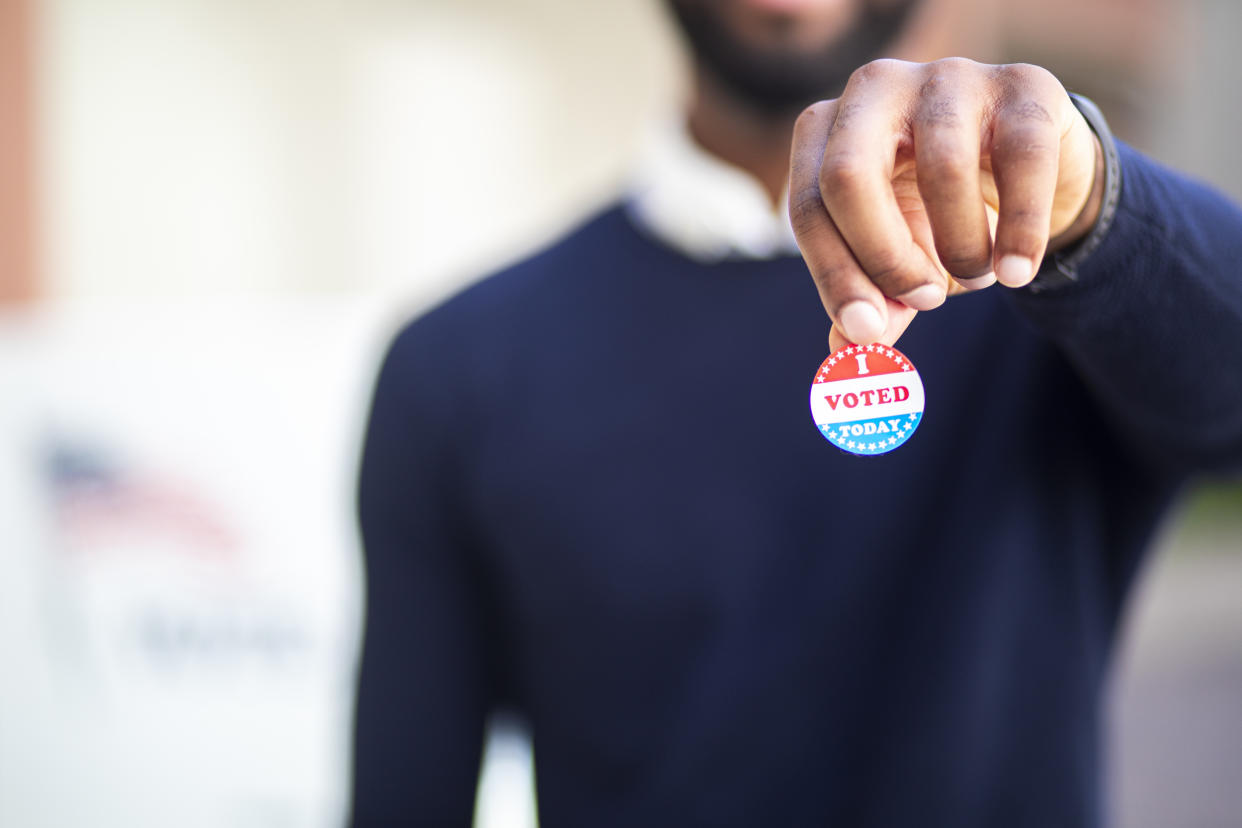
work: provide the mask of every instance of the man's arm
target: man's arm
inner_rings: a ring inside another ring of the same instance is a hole
[[[1119,148],[1124,183],[1117,213],[1100,247],[1080,266],[1076,280],[1042,291],[1017,290],[1013,297],[1023,311],[1069,357],[1112,419],[1144,456],[1168,469],[1229,471],[1242,468],[1242,211],[1214,191],[1167,170],[1122,144]]]
[[[1042,69],[1025,65],[987,66],[956,58],[927,65],[882,60],[856,71],[840,99],[818,103],[802,114],[794,134],[789,206],[798,241],[833,324],[833,342],[895,342],[918,310],[932,310],[950,293],[1000,284],[1025,289],[1049,248],[1072,246],[1091,230],[1101,206],[1100,145],[1058,81]],[[1080,268],[1078,283],[1034,295],[1018,290],[1021,306],[1068,354],[1117,425],[1150,460],[1179,469],[1242,465],[1242,284],[1238,267],[1242,214],[1225,200],[1163,171],[1127,149],[1120,208],[1105,242]]]
[[[417,324],[398,337],[386,359],[377,382],[362,460],[359,490],[359,515],[366,556],[366,624],[356,712],[352,825],[469,825],[472,817],[484,723],[489,702],[486,631],[474,560],[462,540],[466,530],[454,498],[452,446],[454,404],[442,371],[435,370],[433,350],[419,342]]]

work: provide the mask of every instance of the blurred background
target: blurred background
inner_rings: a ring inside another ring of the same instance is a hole
[[[353,476],[372,374],[387,337],[402,320],[509,259],[549,239],[622,187],[628,162],[651,122],[675,114],[685,84],[678,48],[655,0],[603,3],[533,0],[0,0],[0,826],[338,826],[347,798],[350,694],[358,647],[362,566],[351,513]],[[1242,826],[1242,488],[1206,482],[1167,526],[1133,602],[1112,695],[1110,787],[1115,824],[1126,828]],[[1242,7],[1236,0],[929,0],[926,12],[940,22],[940,54],[1041,63],[1102,105],[1122,138],[1242,198],[1241,59],[1235,54]],[[487,827],[534,825],[530,758],[519,733],[501,723],[490,745],[476,821]]]

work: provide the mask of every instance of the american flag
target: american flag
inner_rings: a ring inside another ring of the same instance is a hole
[[[132,540],[157,540],[181,551],[212,558],[230,557],[238,545],[238,534],[221,515],[221,509],[193,488],[166,475],[151,473],[135,468],[101,450],[65,441],[53,441],[45,455],[45,470],[58,529],[73,548],[92,549]]]

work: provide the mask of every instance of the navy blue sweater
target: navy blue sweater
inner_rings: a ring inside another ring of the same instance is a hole
[[[404,329],[394,341],[378,380],[361,472],[360,514],[367,559],[367,625],[357,708],[354,818],[359,824],[469,824],[485,717],[498,706],[518,709],[531,727],[542,826],[1094,826],[1101,823],[1101,693],[1124,599],[1154,525],[1188,473],[1242,464],[1242,215],[1224,200],[1123,148],[1124,190],[1114,229],[1071,286],[1039,294],[994,287],[919,315],[899,344],[921,371],[927,411],[915,437],[888,456],[860,458],[842,453],[822,438],[807,412],[808,386],[827,349],[827,320],[801,259],[698,264],[638,233],[620,208],[605,211],[547,251],[472,287]]]

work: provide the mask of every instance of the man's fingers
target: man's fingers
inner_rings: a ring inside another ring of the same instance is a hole
[[[857,343],[869,343],[880,340],[890,325],[884,295],[865,275],[828,213],[819,187],[819,174],[825,143],[838,109],[837,101],[824,101],[804,111],[795,124],[790,184],[790,216],[797,240],[825,307],[838,333]]]
[[[889,310],[892,303],[862,271],[836,228],[824,212],[824,222],[811,231],[798,234],[799,244],[815,282],[822,302],[835,326],[851,341],[858,344],[867,344],[881,340],[890,325]]]
[[[917,314],[915,310],[903,304],[890,299],[886,299],[888,311],[886,328],[874,341],[889,345],[895,344]],[[829,346],[831,353],[851,343],[857,344],[855,340],[846,337],[838,326],[834,325],[830,330],[829,337]],[[862,344],[871,344],[867,342]]]
[[[1057,187],[1062,130],[1058,121],[1042,101],[1056,100],[1052,96],[1038,95],[1048,83],[1037,77],[1009,88],[1016,90],[1003,101],[994,118],[990,153],[998,200],[998,214],[994,252],[995,275],[1000,283],[1010,287],[1020,287],[1030,282],[1044,254],[1050,232],[1054,199]],[[1034,67],[1009,67],[1010,71],[1031,74],[1042,72]]]
[[[912,123],[918,188],[931,229],[938,258],[948,272],[965,286],[988,284],[992,271],[992,243],[986,207],[981,195],[980,152],[980,131],[983,98],[980,94],[962,95],[963,88],[976,92],[969,70],[960,60],[946,60],[930,65],[934,74],[922,85],[920,102]]]
[[[985,66],[958,58],[924,65],[878,60],[853,73],[841,100],[822,102],[807,110],[796,124],[790,188],[790,213],[798,240],[838,336],[861,344],[900,334],[914,314],[904,311],[934,308],[950,292],[984,288],[994,280],[1014,288],[1030,283],[1054,233],[1078,238],[1098,212],[1098,151],[1089,130],[1058,81],[1046,71],[1029,65]]]
[[[820,191],[829,214],[863,271],[886,295],[923,311],[942,304],[947,290],[946,280],[927,253],[914,241],[893,189],[894,163],[912,91],[908,80],[914,66],[893,61],[877,61],[859,70],[850,80],[826,142],[819,179]]]

